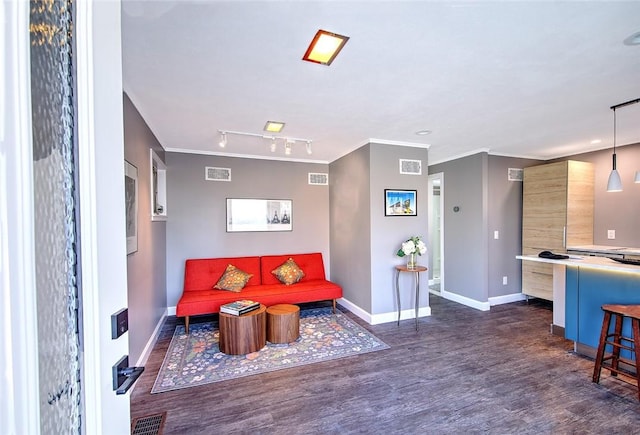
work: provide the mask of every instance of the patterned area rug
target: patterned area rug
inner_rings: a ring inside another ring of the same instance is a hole
[[[217,322],[194,324],[190,325],[190,334],[186,335],[183,324],[177,326],[151,393],[158,393],[232,379],[240,377],[350,356],[390,348],[386,344],[341,313],[332,314],[332,308],[317,308],[300,311],[300,338],[295,342],[288,344],[272,344],[268,342],[260,351],[245,355],[234,356],[221,353],[218,346],[219,338]]]

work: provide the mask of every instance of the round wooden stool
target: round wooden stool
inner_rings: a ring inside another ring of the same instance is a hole
[[[300,310],[298,306],[289,304],[280,304],[267,307],[267,340],[272,343],[289,343],[298,339],[299,335],[299,314]]]
[[[219,313],[219,348],[221,352],[233,355],[241,355],[256,352],[266,345],[266,318],[265,314],[266,308],[263,304],[258,308],[246,314],[238,316],[225,313]]]

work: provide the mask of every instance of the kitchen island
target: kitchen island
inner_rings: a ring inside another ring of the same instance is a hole
[[[549,263],[553,264],[553,319],[552,330],[555,334],[564,332],[564,337],[574,341],[574,351],[585,355],[593,356],[598,345],[600,331],[604,314],[601,309],[602,304],[640,304],[640,266],[619,263],[610,258],[590,256],[579,256],[571,255],[570,258],[557,260],[541,258],[533,255],[515,257],[522,260]],[[630,325],[624,323],[623,332],[629,335]]]

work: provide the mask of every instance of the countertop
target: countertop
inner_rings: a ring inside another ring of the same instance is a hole
[[[575,246],[567,247],[567,251],[577,251],[598,253],[607,254],[612,254],[631,255],[640,256],[640,248],[630,247],[623,247],[600,245],[585,245],[581,246]]]
[[[593,256],[581,256],[569,254],[570,258],[566,259],[557,260],[541,258],[536,255],[519,255],[515,258],[525,261],[532,261],[569,266],[585,267],[595,269],[611,271],[632,273],[640,275],[640,266],[619,263],[609,258]]]

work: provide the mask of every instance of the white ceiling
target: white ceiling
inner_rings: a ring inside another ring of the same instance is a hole
[[[303,143],[295,144],[291,159],[331,162],[371,140],[429,147],[429,164],[484,150],[494,154],[547,159],[613,146],[613,113],[610,106],[640,97],[640,45],[625,45],[622,41],[640,30],[640,1],[612,2],[578,2],[324,1],[123,1],[122,22],[123,75],[125,90],[166,150],[280,159],[284,157],[282,145],[272,154],[267,139],[229,135],[227,148],[220,149],[218,129],[260,134],[267,119],[287,123],[280,136],[313,140],[313,154],[308,156]],[[350,36],[350,40],[330,67],[300,60],[318,28]],[[617,109],[618,145],[640,142],[640,104]],[[431,135],[417,136],[416,130],[431,129]]]

